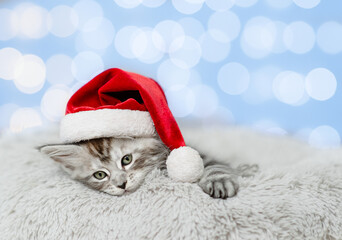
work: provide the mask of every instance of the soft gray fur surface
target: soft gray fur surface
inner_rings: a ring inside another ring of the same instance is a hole
[[[0,138],[0,239],[226,239],[342,239],[342,149],[318,150],[289,138],[283,138],[263,135],[239,128],[214,130],[184,129],[184,136],[205,153],[223,159],[229,159],[234,164],[249,163],[258,164],[260,168],[256,175],[251,177],[239,177],[240,184],[238,193],[235,197],[224,200],[211,198],[196,184],[176,183],[165,176],[165,172],[156,170],[149,174],[144,184],[134,193],[118,197],[95,191],[73,180],[54,162],[39,153],[34,147],[48,142],[53,143],[57,140],[57,134],[53,131],[47,131],[26,136]]]

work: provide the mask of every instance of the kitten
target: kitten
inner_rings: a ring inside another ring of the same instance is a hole
[[[122,195],[127,192],[133,192],[142,184],[146,175],[155,168],[162,169],[166,167],[165,163],[170,151],[163,143],[162,141],[156,138],[99,138],[70,144],[50,145],[42,146],[39,150],[60,164],[63,169],[74,179],[79,181],[92,188],[113,195]],[[202,155],[205,168],[204,173],[198,184],[202,188],[204,192],[215,198],[225,198],[234,196],[237,193],[238,185],[237,177],[244,172],[239,169],[233,169],[226,164],[222,164]]]

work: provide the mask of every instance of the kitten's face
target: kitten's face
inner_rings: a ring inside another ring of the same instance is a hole
[[[42,147],[41,151],[51,157],[52,159],[61,164],[62,167],[72,178],[82,182],[88,186],[94,189],[105,192],[112,195],[122,195],[127,192],[133,192],[141,185],[145,177],[152,169],[163,166],[169,151],[161,141],[153,138],[120,139],[110,138],[100,138],[74,144],[58,145],[50,145]]]

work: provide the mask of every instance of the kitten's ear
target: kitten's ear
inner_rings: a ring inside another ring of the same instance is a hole
[[[70,166],[76,167],[80,162],[82,158],[82,147],[72,144],[68,144],[66,145],[48,145],[40,147],[39,150],[43,153],[47,155],[52,159],[57,162],[60,163],[66,167],[72,167]]]

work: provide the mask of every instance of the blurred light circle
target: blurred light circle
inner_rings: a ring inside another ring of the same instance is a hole
[[[47,60],[46,65],[46,73],[47,81],[51,83],[52,84],[65,84],[65,85],[69,84],[73,82],[72,65],[72,60],[69,56],[62,54],[56,54],[58,55],[54,55]]]
[[[0,122],[0,129],[3,129],[9,127],[10,119],[10,118],[15,111],[19,108],[16,104],[11,103],[7,103],[3,105],[0,105],[0,117],[1,115]]]
[[[196,39],[198,39],[204,32],[205,31],[203,26],[202,23],[194,18],[190,17],[185,17],[178,21],[179,25],[180,24],[184,31],[187,36],[190,36]]]
[[[317,41],[318,45],[322,50],[323,51],[330,54],[336,54],[341,52],[342,50],[342,24],[341,24],[337,22],[332,21],[324,23],[320,26],[317,32]]]
[[[131,48],[134,55],[138,60],[144,63],[150,64],[158,62],[163,56],[164,54],[155,45],[153,40],[158,39],[159,39],[160,42],[161,37],[158,32],[157,32],[151,28],[142,28],[141,31],[138,31],[137,34],[134,34],[134,39],[132,40],[132,44]]]
[[[17,7],[17,10],[19,18],[19,23],[20,31],[25,37],[36,39],[44,37],[48,32],[48,28],[47,24],[48,14],[47,10],[39,6],[28,4],[30,5],[23,4],[23,6],[21,6]]]
[[[58,6],[53,8],[49,13],[48,20],[49,18],[48,25],[49,31],[54,35],[62,38],[67,37],[73,34],[75,31],[78,25],[78,16],[75,10],[72,8],[68,6],[64,5],[60,5]]]
[[[216,12],[211,15],[208,22],[208,29],[215,40],[226,43],[231,41],[235,39],[239,34],[241,25],[238,16],[234,13],[230,11],[227,11],[223,12]]]
[[[247,102],[251,104],[259,104],[271,99],[274,97],[273,93],[272,84],[274,79],[279,72],[279,69],[275,67],[271,66],[267,66],[260,69],[259,69],[251,74],[249,87],[248,88],[244,93],[243,95],[243,99]]]
[[[204,2],[204,0],[172,0],[172,3],[176,10],[184,14],[193,14],[201,9]]]
[[[276,38],[277,33],[277,29],[275,23],[266,17],[259,16],[251,19],[247,22],[244,28],[241,39],[241,45],[242,49],[246,55],[252,58],[258,58],[256,59],[262,58],[266,56],[270,53],[273,48]]]
[[[230,51],[230,44],[229,42],[225,43],[220,42],[215,39],[214,38],[208,31],[201,36],[200,41],[202,52],[202,58],[207,61],[212,62],[219,62],[225,59],[228,55]]]
[[[303,104],[302,100],[306,97],[305,91],[305,87],[304,78],[302,75],[292,71],[285,71],[280,73],[279,73],[276,77],[273,82],[273,90],[274,94],[278,100],[284,103],[292,105],[298,105]]]
[[[79,22],[78,27],[80,28],[84,27],[83,26],[89,19],[99,17],[103,17],[103,11],[101,5],[96,2],[97,1],[91,0],[79,0],[73,7],[73,8],[76,12],[77,13]]]
[[[305,82],[306,90],[309,96],[316,100],[323,101],[330,99],[335,94],[337,86],[337,82],[335,77],[333,73],[327,69],[323,68],[316,68],[309,72],[307,76],[306,77]]]
[[[235,5],[239,6],[240,7],[250,7],[257,3],[258,0],[235,0]]]
[[[201,84],[202,85],[198,85],[191,88],[193,90],[195,97],[195,104],[194,109],[192,113],[194,116],[202,118],[207,117],[215,112],[218,106],[218,98],[216,93],[211,87]]]
[[[114,0],[114,2],[118,5],[123,8],[134,8],[141,4],[142,2],[142,0]]]
[[[313,47],[315,43],[315,33],[313,29],[310,25],[306,23],[301,21],[296,21],[298,22],[293,22],[286,27],[284,31],[284,42],[286,47],[291,51],[298,54],[303,54],[309,52]]]
[[[139,27],[133,26],[125,26],[117,32],[115,39],[115,47],[119,54],[126,58],[127,58],[131,59],[136,57],[132,51],[132,47],[133,41],[137,35],[141,33],[143,31],[138,28]]]
[[[287,48],[284,43],[283,39],[284,31],[287,25],[284,23],[280,21],[276,21],[274,22],[276,29],[276,33],[273,46],[272,48],[272,52],[277,54],[285,52],[287,49]]]
[[[16,36],[17,34],[19,25],[18,24],[18,18],[17,14],[13,11],[8,9],[3,8],[1,9],[0,10],[0,40],[5,41],[6,41]]]
[[[40,114],[35,110],[31,108],[20,108],[14,112],[10,119],[10,129],[13,133],[17,133],[21,132],[26,129],[35,127],[43,125],[42,124],[42,120]]]
[[[38,92],[43,86],[45,82],[46,72],[46,68],[44,63],[40,57],[33,55],[23,55],[18,61],[15,67],[14,74],[14,81],[15,85],[20,91],[24,93],[31,94]]]
[[[164,60],[166,61],[162,62],[158,68],[157,73],[157,77],[158,81],[164,89],[165,90],[170,88],[174,86],[185,86],[189,82],[190,76],[190,71],[187,69],[180,68],[180,67],[176,65],[170,60]]]
[[[324,148],[335,147],[339,147],[341,143],[340,135],[339,134],[333,127],[327,125],[323,125],[314,129],[311,133],[309,137],[309,143],[314,146]]]
[[[152,8],[155,8],[160,6],[166,2],[166,0],[142,0],[142,4],[145,6]]]
[[[193,67],[199,63],[201,56],[201,47],[197,40],[191,37],[186,36],[183,40],[183,38],[174,40],[170,47],[172,49],[173,45],[177,46],[178,50],[170,52],[170,58],[173,63],[178,66],[182,68],[189,68]],[[179,42],[177,41],[181,41],[181,48],[178,48]]]
[[[279,9],[285,8],[289,7],[292,3],[294,1],[290,0],[266,0],[266,1],[271,7]]]
[[[174,44],[172,50],[170,47],[172,43],[175,39],[181,39],[181,37],[185,37],[184,31],[181,25],[177,22],[170,20],[165,20],[160,22],[156,25],[154,29],[153,42],[156,48],[164,52],[169,52],[177,50],[176,46],[174,46]],[[181,46],[181,42],[178,47],[180,48]]]
[[[105,18],[100,17],[96,17],[91,19],[84,23],[81,34],[83,40],[88,47],[98,50],[107,48],[108,47],[112,44],[114,38],[115,32],[113,24],[107,19]]]
[[[215,11],[224,11],[229,9],[233,7],[235,3],[236,0],[205,0],[206,5],[210,8]]]
[[[74,58],[72,62],[72,73],[74,77],[75,78],[79,81],[83,82],[87,82],[93,78],[95,76],[100,73],[104,70],[104,65],[101,57],[97,54],[93,52],[88,51],[84,51],[77,54]]]
[[[0,79],[9,80],[13,80],[13,79],[15,75],[15,68],[22,55],[17,49],[11,48],[2,48],[4,49],[0,49]]]
[[[72,94],[71,90],[65,86],[61,85],[57,85],[48,89],[45,93],[42,99],[41,104],[41,111],[46,118],[51,121],[59,121],[64,116],[67,103]]]
[[[320,0],[293,0],[294,3],[298,6],[302,8],[309,9],[316,7],[320,2]]]
[[[248,88],[250,80],[250,76],[249,72],[246,67],[239,63],[235,62],[231,62],[221,67],[218,73],[218,79],[217,77],[218,84],[222,90],[223,91],[231,95],[238,95],[242,93]]]
[[[176,85],[166,91],[165,93],[168,100],[168,104],[170,108],[170,109],[175,117],[185,117],[192,113],[194,109],[196,100],[193,92],[189,87],[178,85]]]

